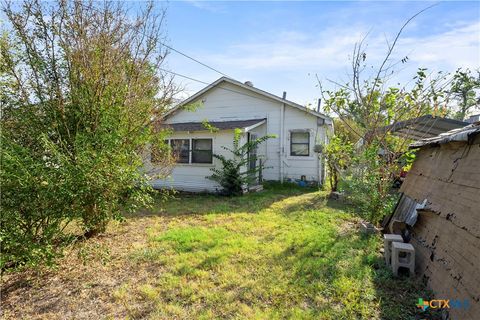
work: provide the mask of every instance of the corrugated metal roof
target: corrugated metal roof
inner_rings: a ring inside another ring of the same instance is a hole
[[[453,119],[437,117],[430,115],[426,115],[420,117],[398,122],[380,129],[380,131],[386,132],[388,131],[395,135],[397,135],[406,138],[417,140],[435,137],[440,134],[447,132],[453,129],[462,128],[468,125],[469,123]]]
[[[420,140],[410,144],[409,148],[416,148],[428,145],[438,144],[442,144],[455,141],[468,141],[472,137],[479,133],[480,133],[480,122],[477,122],[470,125],[464,127],[451,130],[434,137]]]
[[[164,124],[160,127],[163,129],[170,129],[174,131],[210,131],[210,126],[222,130],[226,130],[240,128],[246,128],[266,121],[266,117],[261,119],[237,120],[229,121],[208,121],[207,127],[204,122],[188,122],[182,123]]]

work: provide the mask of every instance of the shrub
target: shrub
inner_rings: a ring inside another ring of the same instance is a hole
[[[257,160],[257,155],[252,155],[252,151],[256,149],[258,145],[275,136],[268,135],[246,143],[240,146],[241,130],[236,129],[234,134],[233,149],[223,146],[221,147],[232,153],[232,157],[228,158],[223,155],[216,154],[212,155],[222,163],[222,169],[212,168],[213,174],[207,178],[219,183],[223,188],[222,193],[226,195],[241,195],[245,186],[256,180],[257,173],[264,169],[264,165],[261,163],[254,169],[248,168],[248,163],[253,160]]]
[[[64,227],[74,220],[79,221],[85,236],[91,236],[104,231],[109,220],[121,218],[121,210],[134,210],[151,202],[148,178],[142,169],[143,163],[143,151],[146,145],[163,143],[154,126],[168,105],[175,90],[171,81],[157,72],[166,54],[160,42],[163,11],[158,15],[150,4],[138,11],[138,17],[127,17],[127,10],[122,3],[103,2],[63,1],[53,2],[25,1],[24,5],[5,3],[3,10],[7,18],[9,35],[1,38],[0,80],[2,111],[1,123],[2,159],[0,175],[2,180],[1,225],[2,267],[14,264],[35,264],[51,260],[66,237],[63,233]]]
[[[62,241],[60,231],[63,223],[67,223],[68,212],[64,210],[64,202],[69,202],[73,199],[67,194],[60,192],[62,182],[53,168],[41,164],[37,159],[33,158],[28,149],[12,143],[2,136],[2,156],[0,178],[2,182],[2,196],[1,207],[2,213],[0,219],[1,226],[0,233],[1,248],[2,252],[0,263],[1,268],[19,265],[23,263],[35,265],[39,260],[51,264],[56,252],[52,246],[52,242],[58,242]]]
[[[392,191],[393,180],[390,173],[395,171],[396,164],[390,163],[380,156],[378,146],[372,145],[359,153],[355,160],[356,164],[351,167],[343,180],[342,187],[346,194],[347,198],[355,205],[356,211],[361,217],[377,225],[383,217],[391,212],[399,196]]]

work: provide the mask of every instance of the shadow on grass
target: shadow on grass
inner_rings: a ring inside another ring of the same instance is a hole
[[[210,194],[197,194],[179,193],[170,197],[165,201],[164,197],[160,196],[156,199],[156,203],[152,209],[143,210],[134,214],[126,214],[127,218],[133,218],[158,215],[167,216],[201,215],[214,214],[241,213],[257,213],[270,207],[276,203],[290,197],[319,191],[317,188],[304,188],[291,184],[282,185],[267,183],[263,191],[253,193],[249,193],[242,196],[232,197]]]
[[[392,320],[397,319],[441,319],[441,313],[429,311],[423,312],[415,306],[419,298],[428,299],[432,297],[432,293],[427,290],[421,280],[416,277],[410,278],[406,276],[395,278],[390,270],[385,264],[382,256],[379,251],[379,239],[374,236],[366,236],[360,235],[358,230],[350,230],[346,232],[340,232],[333,230],[325,230],[316,235],[310,236],[293,243],[277,257],[276,263],[282,262],[283,267],[294,271],[291,285],[303,287],[306,295],[310,296],[310,301],[322,301],[309,306],[321,318],[325,316],[346,319],[365,319],[376,318]],[[322,299],[314,299],[319,292],[323,295]],[[335,205],[335,200],[326,203]]]
[[[184,194],[157,207],[143,215],[155,215],[172,216],[245,213],[257,213],[267,209],[271,209],[292,220],[292,224],[287,226],[290,230],[275,235],[275,237],[285,237],[284,242],[289,245],[279,254],[267,259],[274,266],[279,266],[293,276],[288,285],[304,293],[306,307],[311,310],[316,318],[353,319],[441,319],[440,315],[428,312],[423,313],[415,306],[419,298],[429,299],[431,294],[419,279],[406,277],[394,278],[391,272],[385,265],[379,251],[381,242],[378,236],[363,237],[350,221],[357,220],[344,212],[354,210],[343,202],[328,198],[326,193],[313,189],[300,188],[292,186],[267,187],[264,191],[231,198],[213,195],[192,195]],[[198,268],[202,269],[217,265],[222,260],[223,256],[213,255],[199,262]]]

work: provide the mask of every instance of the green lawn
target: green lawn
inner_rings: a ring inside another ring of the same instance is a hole
[[[380,236],[362,237],[359,233],[356,220],[339,202],[327,200],[325,192],[294,188],[269,187],[265,191],[236,198],[219,197],[206,195],[177,195],[176,199],[158,205],[155,210],[126,218],[126,222],[112,227],[108,234],[97,242],[80,244],[72,250],[58,270],[43,276],[44,280],[18,293],[30,292],[30,299],[35,301],[46,290],[50,291],[52,277],[61,277],[60,283],[69,288],[77,288],[77,300],[68,301],[59,306],[53,305],[41,314],[49,318],[62,317],[65,308],[77,310],[87,318],[95,315],[101,318],[202,319],[415,319],[420,315],[415,306],[417,299],[430,297],[418,280],[413,281],[407,278],[393,279],[389,270],[385,268],[380,251],[381,241]],[[39,309],[27,299],[24,303],[29,307],[9,307],[12,316],[30,316]],[[93,295],[96,300],[96,313],[87,309]]]
[[[226,198],[210,196],[183,196],[167,205],[165,213],[173,217],[166,226],[153,226],[148,229],[148,246],[134,253],[131,258],[140,263],[155,263],[161,266],[163,273],[158,278],[152,279],[139,286],[131,287],[127,284],[115,293],[119,300],[144,299],[149,306],[151,318],[232,318],[263,319],[287,318],[304,319],[367,319],[374,318],[397,319],[415,315],[415,303],[418,298],[427,295],[418,291],[421,287],[408,280],[394,281],[389,271],[385,269],[379,251],[381,244],[380,237],[362,237],[357,230],[357,220],[345,211],[339,203],[327,201],[325,193],[273,188],[262,193],[252,194],[239,198]]]

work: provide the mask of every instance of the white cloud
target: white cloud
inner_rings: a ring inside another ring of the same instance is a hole
[[[447,32],[422,38],[405,38],[400,43],[401,48],[404,46],[412,49],[411,59],[421,65],[425,65],[439,68],[443,67],[448,69],[448,71],[455,69],[459,67],[475,69],[480,67],[480,22],[475,22],[465,26],[456,27]]]
[[[220,3],[216,2],[207,1],[195,0],[181,0],[199,9],[217,13],[220,12],[224,12],[224,10],[221,6],[217,5]]]
[[[263,39],[259,39],[255,42],[236,44],[229,47],[226,52],[209,57],[209,60],[228,67],[232,67],[250,69],[262,69],[275,68],[288,69],[305,66],[315,67],[316,66],[329,66],[331,67],[343,65],[346,57],[345,54],[351,51],[355,42],[361,38],[361,32],[339,34],[334,37],[328,37],[325,33],[318,39],[312,39],[312,37],[304,33],[294,32],[282,33],[270,39],[268,35]]]
[[[369,30],[366,25],[345,25],[341,27],[331,27],[318,31],[299,32],[294,30],[283,32],[260,32],[248,41],[240,42],[233,41],[231,45],[216,53],[203,53],[196,56],[200,60],[219,69],[241,81],[252,80],[257,87],[280,95],[282,91],[287,90],[291,99],[300,103],[312,102],[319,97],[319,90],[315,88],[316,80],[313,74],[317,73],[322,80],[331,79],[341,83],[346,81],[351,68],[350,59],[355,43],[359,42]],[[418,67],[425,67],[432,71],[442,71],[453,72],[459,67],[475,69],[480,67],[480,21],[466,23],[460,22],[444,27],[447,31],[435,34],[423,32],[418,26],[406,36],[400,38],[397,48],[391,58],[391,62],[400,61],[405,55],[409,57],[408,63],[396,66],[397,71],[390,81],[404,83],[411,80]],[[388,47],[385,34],[387,34],[390,42],[396,31],[391,32],[387,30],[379,32],[373,30],[366,40],[367,63],[377,68],[385,56]],[[214,81],[219,75],[192,64],[178,64],[179,71],[205,81]],[[205,85],[189,82],[189,94]],[[325,82],[325,87],[332,89],[335,85]]]
[[[222,53],[211,55],[205,58],[217,65],[225,68],[259,70],[277,69],[288,70],[299,68],[307,68],[312,71],[322,69],[331,70],[349,66],[348,57],[351,56],[354,45],[367,33],[366,29],[351,30],[356,27],[335,28],[329,29],[323,31],[315,37],[305,33],[295,32],[286,32],[276,35],[266,34],[250,42],[233,44]],[[475,22],[465,26],[457,26],[449,31],[439,34],[422,37],[409,37],[400,39],[394,57],[400,58],[408,55],[410,59],[410,64],[419,64],[415,67],[425,67],[435,69],[446,68],[448,72],[458,67],[464,67],[475,68],[480,67],[480,22]],[[386,54],[387,44],[383,35],[376,34],[368,37],[366,42],[368,43],[367,52],[369,62],[375,65]]]

